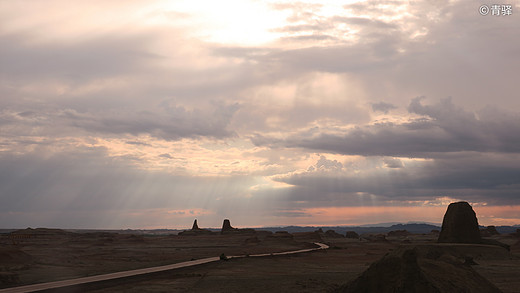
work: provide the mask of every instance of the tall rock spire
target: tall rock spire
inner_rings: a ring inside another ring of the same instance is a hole
[[[198,224],[197,223],[197,219],[195,219],[192,227],[192,230],[199,230]]]

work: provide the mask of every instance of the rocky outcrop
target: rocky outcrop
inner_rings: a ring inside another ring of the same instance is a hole
[[[368,241],[373,242],[388,242],[385,235],[383,234],[364,234],[360,236],[362,237],[361,238]]]
[[[230,223],[230,220],[228,219],[224,219],[223,224],[221,229],[221,233],[227,232],[235,230],[236,229],[232,227]]]
[[[220,234],[225,234],[235,233],[246,234],[256,234],[256,231],[253,229],[243,229],[233,228],[230,223],[230,220],[228,219],[224,219]]]
[[[202,229],[198,227],[197,219],[195,219],[193,224],[191,230],[186,230],[182,232],[178,233],[178,235],[184,236],[188,236],[207,235],[214,233],[212,232],[211,231],[206,229]]]
[[[345,236],[347,237],[345,238],[358,239],[359,239],[359,237],[358,233],[357,233],[354,231],[347,231]]]
[[[465,202],[456,202],[449,205],[443,219],[441,231],[437,242],[450,243],[481,243],[481,238],[476,214],[469,203]]]
[[[485,228],[480,229],[480,235],[483,237],[490,237],[495,235],[499,235],[500,234],[496,229],[496,227],[491,225],[492,226],[488,226]]]
[[[195,219],[191,230],[200,230],[198,226],[197,219]]]
[[[344,238],[344,236],[343,235],[338,233],[333,230],[327,230],[324,234],[325,237],[334,238]]]

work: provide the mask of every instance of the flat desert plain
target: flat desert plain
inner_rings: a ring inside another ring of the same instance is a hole
[[[107,233],[75,233],[52,229],[33,229],[25,232],[30,236],[13,238],[5,235],[1,238],[0,259],[0,288],[5,288],[164,265],[208,257],[255,254],[288,251],[316,247],[312,242],[320,242],[329,245],[330,249],[291,255],[238,258],[157,273],[85,285],[74,288],[68,288],[66,292],[76,291],[103,292],[332,292],[358,276],[373,263],[388,253],[404,246],[436,244],[437,234],[413,234],[400,236],[370,237],[355,239],[340,237],[330,237],[322,233],[307,233],[281,234],[258,231],[254,234],[218,234],[189,236],[171,235],[148,235]],[[495,239],[511,245],[510,252],[478,246],[470,249],[475,264],[474,269],[504,292],[517,292],[520,287],[520,254],[519,237],[511,235],[496,235]]]

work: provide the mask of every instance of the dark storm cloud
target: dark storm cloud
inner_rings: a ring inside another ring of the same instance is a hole
[[[317,202],[328,202],[332,205],[365,205],[371,200],[378,203],[391,202],[402,202],[418,200],[426,200],[438,197],[449,197],[500,205],[518,204],[518,194],[520,194],[520,156],[499,155],[495,154],[488,155],[473,153],[468,153],[457,156],[450,156],[432,161],[403,165],[402,168],[386,170],[371,170],[367,172],[321,172],[312,170],[307,172],[284,176],[277,176],[276,180],[293,185],[288,201],[309,201],[308,205],[312,206]]]
[[[294,135],[284,139],[272,139],[262,136],[253,137],[252,141],[257,145],[269,145],[301,148],[350,155],[410,157],[431,158],[438,157],[444,153],[469,151],[484,152],[520,153],[520,116],[516,113],[505,113],[493,108],[484,109],[478,113],[478,119],[475,113],[454,105],[451,99],[444,99],[433,105],[423,105],[421,101],[424,98],[414,98],[409,106],[409,112],[423,116],[405,123],[382,123],[364,126],[358,126],[346,131],[344,135],[332,134],[322,131],[310,139],[303,135]]]
[[[125,143],[130,145],[145,146],[152,146],[149,144],[144,142],[136,141],[128,141]]]
[[[390,110],[398,108],[396,106],[390,103],[383,102],[379,102],[377,103],[373,103],[372,106],[373,111],[379,111],[384,113],[387,114]]]
[[[176,140],[189,137],[207,137],[222,138],[236,135],[228,126],[234,114],[238,109],[238,104],[228,105],[215,105],[215,109],[202,110],[198,109],[188,110],[181,106],[166,104],[152,110],[154,111],[133,111],[125,110],[113,111],[81,112],[71,109],[57,110],[49,109],[45,112],[31,111],[30,115],[21,115],[5,111],[0,114],[0,126],[5,134],[20,135],[36,135],[73,136],[88,133],[108,134],[112,135],[127,134],[137,135],[146,134],[165,140]],[[78,134],[78,129],[84,132]],[[136,144],[136,142],[127,142],[131,144]]]
[[[191,111],[179,106],[169,106],[162,111],[157,111],[153,112],[143,111],[121,115],[115,113],[111,116],[108,114],[99,114],[95,116],[86,115],[73,111],[64,112],[61,116],[70,125],[91,132],[97,132],[117,134],[130,134],[134,135],[147,134],[166,140],[177,140],[181,138],[190,137],[206,136],[220,138],[232,136],[234,135],[232,131],[228,130],[228,125],[233,115],[238,108],[238,104],[217,106],[213,111],[204,111],[196,109]]]

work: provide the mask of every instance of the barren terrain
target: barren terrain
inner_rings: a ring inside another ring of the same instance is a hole
[[[190,236],[167,235],[151,236],[104,233],[72,233],[59,230],[26,231],[30,236],[13,239],[6,236],[1,238],[0,261],[1,288],[32,284],[169,264],[196,259],[224,255],[241,255],[287,251],[313,247],[318,233],[310,233],[288,237],[274,237],[268,233],[258,232],[254,235],[231,234],[226,236],[218,234]],[[434,244],[437,234],[417,234],[397,236],[387,236],[386,240],[378,237],[367,237],[360,239],[352,239],[341,237],[331,237],[321,234],[319,238],[331,248],[327,250],[284,256],[250,257],[212,263],[150,275],[94,284],[80,289],[95,292],[299,292],[323,292],[332,291],[355,278],[385,254],[404,245]],[[472,248],[471,254],[477,264],[472,267],[505,292],[517,292],[520,287],[520,248],[517,244],[518,238],[508,235],[499,235],[494,237],[512,246],[511,252],[486,249],[482,246]]]

